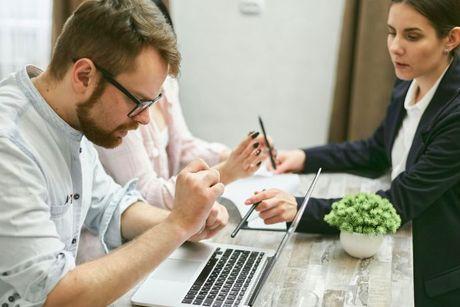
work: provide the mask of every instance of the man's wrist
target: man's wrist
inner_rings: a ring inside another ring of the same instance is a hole
[[[161,223],[163,227],[165,227],[179,239],[184,242],[194,234],[190,227],[188,227],[179,222],[170,215]]]

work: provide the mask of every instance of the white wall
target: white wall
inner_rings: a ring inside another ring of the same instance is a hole
[[[197,135],[208,140],[223,142],[233,146],[251,130],[258,129],[257,114],[262,115],[267,129],[279,148],[291,148],[322,143],[326,141],[334,82],[341,23],[345,0],[265,0],[265,9],[260,16],[241,15],[238,8],[239,0],[173,0],[172,12],[183,60],[180,79],[182,104],[185,116],[192,131]]]
[[[0,80],[19,69],[26,64],[34,64],[44,69],[48,65],[51,49],[51,12],[52,0],[17,0],[13,1],[9,0],[0,0]]]

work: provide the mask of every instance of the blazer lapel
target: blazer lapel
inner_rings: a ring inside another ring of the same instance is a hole
[[[416,162],[423,148],[425,138],[429,133],[436,120],[437,116],[440,112],[458,93],[460,86],[460,62],[457,56],[455,57],[440,83],[436,92],[421,118],[415,134],[413,142],[409,152],[406,164],[406,169]]]
[[[386,124],[388,131],[388,138],[386,143],[390,146],[386,146],[388,155],[391,161],[391,152],[398,132],[401,126],[403,118],[406,114],[406,111],[404,107],[404,101],[411,82],[405,81],[398,81],[401,82],[395,89],[392,100],[393,102],[391,108],[388,112],[388,114],[392,114],[392,116],[389,116],[388,121]]]

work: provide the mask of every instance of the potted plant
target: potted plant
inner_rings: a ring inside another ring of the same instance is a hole
[[[402,221],[393,206],[388,200],[383,198],[378,195],[370,193],[360,193],[347,196],[333,204],[331,212],[324,217],[325,221],[332,226],[336,226],[340,231],[340,241],[345,251],[352,256],[358,258],[365,258],[372,257],[379,249],[385,235],[389,233],[395,233]]]

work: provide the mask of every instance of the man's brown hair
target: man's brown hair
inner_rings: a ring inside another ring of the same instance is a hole
[[[115,76],[122,72],[130,71],[135,69],[135,59],[142,50],[147,47],[152,47],[158,51],[161,57],[169,66],[169,73],[175,76],[179,71],[180,55],[177,49],[176,37],[159,9],[148,0],[90,0],[82,3],[66,22],[54,48],[49,70],[52,76],[58,80],[62,79],[73,61],[82,58],[89,58],[99,66],[106,69]]]

